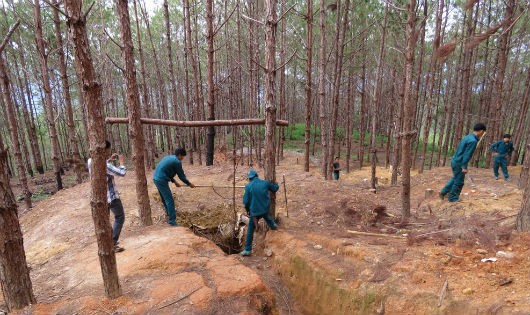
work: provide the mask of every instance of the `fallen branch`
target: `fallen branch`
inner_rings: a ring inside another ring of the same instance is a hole
[[[448,280],[446,279],[444,283],[440,292],[440,294],[437,307],[441,307],[443,301],[445,297],[448,286]]]
[[[446,232],[452,230],[452,228],[450,228],[448,229],[442,230],[426,233],[414,236],[416,237],[416,238],[425,236],[439,233]]]
[[[354,234],[354,235],[369,236],[381,237],[394,238],[405,239],[405,238],[401,236],[385,234],[375,233],[363,232],[351,230],[347,230],[347,233]]]
[[[190,296],[197,291],[203,287],[199,287],[195,289],[188,293],[182,297],[174,301],[159,308],[157,309],[160,310],[167,307],[175,304]]]
[[[142,124],[161,125],[183,127],[197,127],[220,126],[227,126],[250,125],[265,125],[265,119],[244,119],[222,120],[198,121],[184,121],[168,120],[160,119],[144,118],[140,118]],[[128,124],[130,119],[126,117],[122,118],[112,117],[106,117],[105,122],[109,124],[118,123]],[[288,126],[289,122],[285,120],[277,120],[276,123],[277,126]]]

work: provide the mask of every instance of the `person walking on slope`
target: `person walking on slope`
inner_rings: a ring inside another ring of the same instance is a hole
[[[464,185],[465,174],[468,173],[468,164],[477,146],[478,141],[484,134],[486,130],[486,126],[482,123],[478,123],[473,128],[474,132],[464,137],[460,142],[455,153],[452,158],[451,164],[453,176],[442,189],[439,194],[439,197],[443,200],[447,194],[449,202],[458,202],[460,201],[459,197]]]
[[[510,160],[512,154],[514,150],[512,142],[510,140],[512,135],[508,134],[504,134],[503,139],[495,142],[491,146],[491,151],[493,152],[494,160],[494,164],[493,168],[495,179],[498,180],[499,178],[499,167],[501,167],[505,180],[509,182],[509,176],[507,167]]]
[[[259,219],[263,218],[267,224],[272,230],[276,230],[278,227],[273,218],[269,215],[270,207],[270,199],[269,192],[275,192],[279,190],[279,186],[278,183],[272,183],[266,180],[263,180],[258,177],[258,173],[254,170],[250,170],[247,176],[249,182],[245,187],[243,202],[246,212],[250,215],[247,233],[245,247],[241,254],[244,256],[249,256],[252,250],[253,236],[256,225]]]
[[[171,191],[168,184],[170,182],[174,183],[177,187],[181,187],[174,179],[175,175],[188,186],[192,188],[196,188],[186,177],[183,170],[181,162],[187,154],[185,149],[181,148],[177,148],[174,155],[168,155],[161,159],[157,166],[153,175],[153,180],[158,190],[165,208],[168,219],[168,224],[172,226],[178,226],[176,219],[176,213],[174,201]]]
[[[340,163],[340,159],[339,157],[335,157],[335,160],[333,164],[333,176],[334,180],[339,180],[340,172],[341,168]]]
[[[120,252],[124,251],[124,248],[119,246],[119,238],[125,219],[124,209],[114,180],[114,176],[124,177],[127,171],[124,163],[124,159],[123,155],[118,155],[117,153],[111,154],[111,145],[109,141],[106,141],[105,150],[106,156],[110,157],[106,160],[107,196],[108,207],[114,216],[114,223],[112,227],[112,233],[115,252]],[[91,178],[92,166],[92,160],[90,157],[87,162],[88,166],[89,175]],[[118,160],[119,160],[119,167],[116,167],[112,162]]]

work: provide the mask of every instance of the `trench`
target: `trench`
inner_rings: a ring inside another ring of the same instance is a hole
[[[226,204],[221,204],[214,208],[205,208],[200,211],[186,212],[184,211],[179,213],[177,221],[182,226],[189,226],[195,235],[205,238],[211,241],[228,255],[241,253],[243,247],[244,239],[246,231],[245,225],[238,220],[234,220],[234,217],[239,218],[234,214],[230,205]]]

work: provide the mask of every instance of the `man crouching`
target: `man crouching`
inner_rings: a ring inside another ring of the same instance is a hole
[[[254,170],[250,170],[247,176],[249,183],[245,186],[245,190],[243,198],[243,202],[247,213],[250,216],[246,239],[245,248],[240,254],[244,256],[249,256],[252,250],[253,236],[256,225],[260,218],[264,218],[267,224],[272,230],[276,230],[278,227],[273,218],[269,215],[270,207],[270,199],[269,192],[276,192],[280,189],[278,183],[272,183],[268,181],[260,179],[257,172]]]

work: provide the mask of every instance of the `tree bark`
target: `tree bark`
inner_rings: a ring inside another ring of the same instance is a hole
[[[319,25],[320,23],[320,50],[319,89],[319,107],[320,129],[320,136],[322,148],[322,164],[321,172],[325,179],[329,179],[328,166],[329,155],[328,148],[327,135],[326,102],[325,78],[326,64],[326,43],[325,24],[326,7],[325,0],[320,0]]]
[[[271,182],[276,182],[275,161],[275,142],[276,120],[275,88],[276,64],[276,28],[277,24],[276,9],[276,0],[265,0],[265,11],[266,15],[265,26],[265,65],[266,69],[265,74],[265,87],[264,91],[265,99],[264,107],[265,111],[265,179]],[[270,214],[273,218],[276,216],[275,208],[276,202],[276,193],[270,192],[271,201]]]
[[[220,126],[231,126],[254,125],[266,125],[266,119],[242,119],[226,120],[204,121],[178,121],[155,119],[141,118],[140,120],[142,124],[162,125],[166,126],[187,127],[197,127]],[[107,117],[105,121],[108,123],[120,123],[128,124],[130,119],[126,118],[117,118]],[[276,120],[275,123],[278,126],[288,126],[288,121],[282,120]]]
[[[403,121],[402,156],[402,190],[401,194],[402,200],[402,217],[405,219],[410,216],[410,180],[411,158],[411,141],[413,134],[411,121],[410,117],[413,117],[413,92],[411,91],[412,85],[412,79],[414,63],[414,52],[417,38],[416,23],[416,15],[415,10],[416,4],[416,0],[409,0],[407,7],[408,15],[406,27],[406,37],[407,45],[405,53],[405,87],[404,102]]]
[[[521,147],[523,136],[522,138],[522,133],[525,121],[528,115],[528,111],[530,104],[530,71],[526,70],[528,71],[527,77],[525,83],[525,88],[521,108],[520,114],[517,116],[517,120],[516,127],[514,130],[513,138],[514,138],[513,142],[515,150],[511,158],[511,165],[516,165],[518,161],[520,153],[525,151]]]
[[[279,90],[280,88],[279,97],[279,119],[285,119],[286,111],[286,69],[285,65],[286,61],[286,20],[284,17],[281,21],[280,50],[280,55],[279,53],[281,69],[280,67],[280,71]],[[276,161],[279,166],[280,160],[284,158],[283,151],[283,147],[285,139],[285,131],[283,127],[280,127],[278,131],[278,138],[276,154],[277,154]],[[281,7],[280,11],[282,15],[285,11],[285,0],[281,2]],[[295,75],[296,78],[296,72]]]
[[[3,298],[9,310],[18,309],[36,302],[33,291],[25,254],[22,233],[18,218],[16,199],[12,191],[9,179],[8,155],[5,149],[2,135],[0,132],[0,284],[3,294]],[[3,94],[8,111],[9,121],[14,120],[14,109],[11,98],[9,80],[4,63],[4,58],[2,54],[4,47],[0,47],[0,81]],[[16,22],[9,30],[2,43],[7,43],[20,22]],[[12,138],[16,156],[18,149],[18,155],[17,160],[21,160],[20,151],[18,147],[18,134]],[[10,130],[12,134],[19,132],[16,129],[13,131],[14,124],[10,123]],[[19,176],[25,176],[23,169]],[[20,173],[21,167],[18,167]]]
[[[144,117],[149,119],[150,115],[150,107],[148,89],[146,81],[146,76],[144,56],[143,52],[141,35],[139,25],[139,21],[136,0],[133,0],[135,19],[136,31],[138,47],[138,52],[140,64],[140,71],[142,80],[141,82],[142,94],[142,98],[144,106]],[[153,131],[151,126],[146,126],[144,129],[145,134],[147,139],[146,144],[147,144],[145,152],[146,161],[146,165],[151,169],[155,169],[154,154],[156,149],[154,143],[153,135]]]
[[[206,0],[206,4],[207,40],[207,83],[208,87],[207,94],[207,100],[209,116],[207,120],[211,121],[215,120],[215,113],[214,82],[213,78],[214,72],[214,31],[213,22],[214,18],[213,7],[213,0]],[[213,165],[214,159],[214,147],[216,131],[214,126],[209,126],[207,131],[206,148],[206,166]]]
[[[307,0],[306,29],[306,75],[305,90],[306,94],[305,111],[305,139],[304,143],[305,147],[304,164],[304,171],[309,173],[309,155],[311,135],[311,111],[312,89],[312,38],[313,8],[313,4],[312,0]]]
[[[519,188],[524,190],[521,208],[517,216],[516,227],[518,231],[530,231],[530,178],[529,174],[530,164],[530,144],[527,144],[524,163],[519,183]]]
[[[58,8],[53,8],[53,17],[55,29],[55,35],[57,43],[57,48],[59,60],[59,67],[62,83],[62,90],[64,98],[66,111],[66,120],[68,128],[68,137],[72,159],[74,160],[74,164],[81,163],[76,134],[73,115],[71,97],[69,87],[69,82],[67,74],[67,67],[65,59],[61,29]],[[74,171],[76,175],[76,180],[78,184],[82,182],[82,170],[78,167],[74,167]],[[59,6],[59,1],[55,0],[55,6]]]
[[[421,161],[419,168],[419,173],[423,172],[425,164],[425,157],[427,150],[429,136],[430,132],[433,113],[432,112],[434,94],[435,76],[438,67],[436,55],[436,52],[440,45],[440,39],[441,25],[443,13],[444,5],[444,0],[439,0],[438,5],[436,17],[436,22],[434,38],[433,43],[433,51],[431,56],[429,73],[427,75],[427,84],[429,92],[427,102],[426,115],[426,119],[424,129],[422,146]]]
[[[333,102],[331,122],[328,152],[328,177],[333,171],[333,162],[335,154],[335,144],[337,140],[337,125],[339,106],[341,82],[342,82],[342,65],[345,42],[345,34],[348,23],[348,15],[350,0],[345,0],[344,9],[341,20],[337,16],[337,48],[335,56],[334,83],[334,87]],[[340,0],[337,3],[340,8]]]
[[[25,103],[23,109],[24,120],[28,134],[28,137],[31,145],[31,149],[36,170],[40,174],[44,174],[44,169],[41,154],[39,147],[35,126],[33,119],[33,100],[28,79],[27,69],[25,60],[24,49],[20,37],[19,33],[15,38],[17,44],[19,53],[23,76],[24,78],[24,82],[23,84],[19,74],[19,80],[21,88],[23,87],[25,91],[30,110],[28,113],[28,108]]]
[[[158,86],[158,90],[160,97],[161,107],[162,111],[162,115],[165,119],[169,119],[169,114],[167,98],[166,93],[165,86],[161,72],[157,49],[154,44],[150,25],[149,18],[145,9],[140,6],[144,20],[146,24],[149,39],[153,53],[153,57],[155,68]],[[169,153],[172,143],[171,133],[170,129],[167,127],[163,129],[166,142],[165,152]]]
[[[55,116],[53,107],[52,94],[48,66],[48,53],[46,50],[43,35],[41,13],[40,0],[35,0],[34,3],[35,33],[41,69],[42,83],[45,96],[45,105],[44,103],[49,130],[49,135],[52,148],[51,158],[53,162],[57,185],[57,189],[62,190],[63,186],[61,175],[61,167],[59,158],[60,152],[57,131],[55,121]]]
[[[363,52],[363,61],[361,77],[361,103],[360,114],[359,129],[358,127],[359,133],[359,146],[358,151],[359,169],[362,169],[364,162],[364,152],[365,146],[364,146],[366,130],[366,121],[368,109],[367,103],[366,92],[366,63],[365,52]]]
[[[514,17],[516,6],[516,0],[510,0],[506,3],[506,7],[503,20],[507,26],[502,28],[503,31],[499,37],[498,42],[498,50],[497,65],[498,69],[495,78],[494,88],[491,99],[489,117],[491,126],[488,130],[492,130],[486,140],[491,140],[487,143],[494,141],[495,137],[499,137],[500,125],[500,118],[502,103],[502,96],[506,67],[510,48],[509,45],[513,23],[512,22]],[[491,166],[492,155],[489,149],[488,151],[486,161],[486,166]]]
[[[0,89],[4,97],[4,103],[6,107],[7,117],[13,152],[16,161],[18,176],[27,209],[32,208],[31,193],[28,187],[28,183],[24,166],[24,162],[21,151],[21,148],[18,130],[18,123],[16,117],[15,108],[12,97],[10,80],[7,74],[7,70],[5,66],[6,62],[0,50]]]
[[[372,158],[371,181],[371,188],[376,190],[376,172],[377,150],[376,145],[377,123],[378,108],[380,107],[380,88],[383,69],[384,55],[384,49],[386,34],[386,30],[388,10],[388,3],[386,3],[382,29],[382,35],[380,44],[379,57],[377,68],[376,78],[375,82],[374,91],[374,95],[372,108],[371,127],[371,144]]]
[[[105,131],[104,120],[102,116],[103,100],[101,86],[96,80],[96,75],[90,51],[86,23],[86,15],[81,12],[82,4],[81,0],[65,0],[66,11],[68,15],[67,22],[70,38],[74,45],[76,71],[83,88],[84,97],[86,101],[88,124],[88,134],[90,146],[90,153],[92,158],[91,199],[91,206],[98,246],[98,253],[106,295],[110,298],[117,298],[122,294],[117,270],[115,253],[112,241],[112,233],[108,218],[109,213],[106,194],[107,187],[106,182]]]
[[[28,268],[24,248],[22,231],[18,220],[17,205],[14,194],[11,189],[8,172],[7,157],[7,153],[4,147],[2,136],[0,132],[0,284],[3,294],[3,299],[7,306],[8,311],[21,308],[31,304],[36,303]]]
[[[172,102],[173,114],[174,119],[178,119],[178,102],[176,82],[177,82],[176,78],[175,78],[173,61],[172,46],[170,26],[169,10],[168,5],[168,1],[164,0],[163,4],[164,10],[164,14],[166,30],[166,43],[168,54],[168,67],[170,80],[171,102]],[[176,136],[173,145],[179,144],[180,140],[180,134],[179,129],[175,131]]]
[[[120,24],[120,29],[122,41],[122,56],[125,67],[126,101],[129,118],[129,135],[132,145],[132,156],[135,168],[136,178],[136,192],[139,214],[142,225],[147,226],[152,225],[151,211],[146,179],[144,155],[145,146],[142,125],[140,119],[141,115],[141,111],[138,86],[137,85],[135,64],[133,46],[130,23],[130,19],[127,0],[115,0],[116,8]]]
[[[346,172],[349,173],[350,171],[351,149],[352,141],[352,119],[353,121],[352,113],[352,109],[354,109],[355,97],[354,85],[352,83],[353,80],[351,72],[348,77],[347,98],[347,103],[346,120],[347,124],[346,131],[346,158],[345,156]]]

